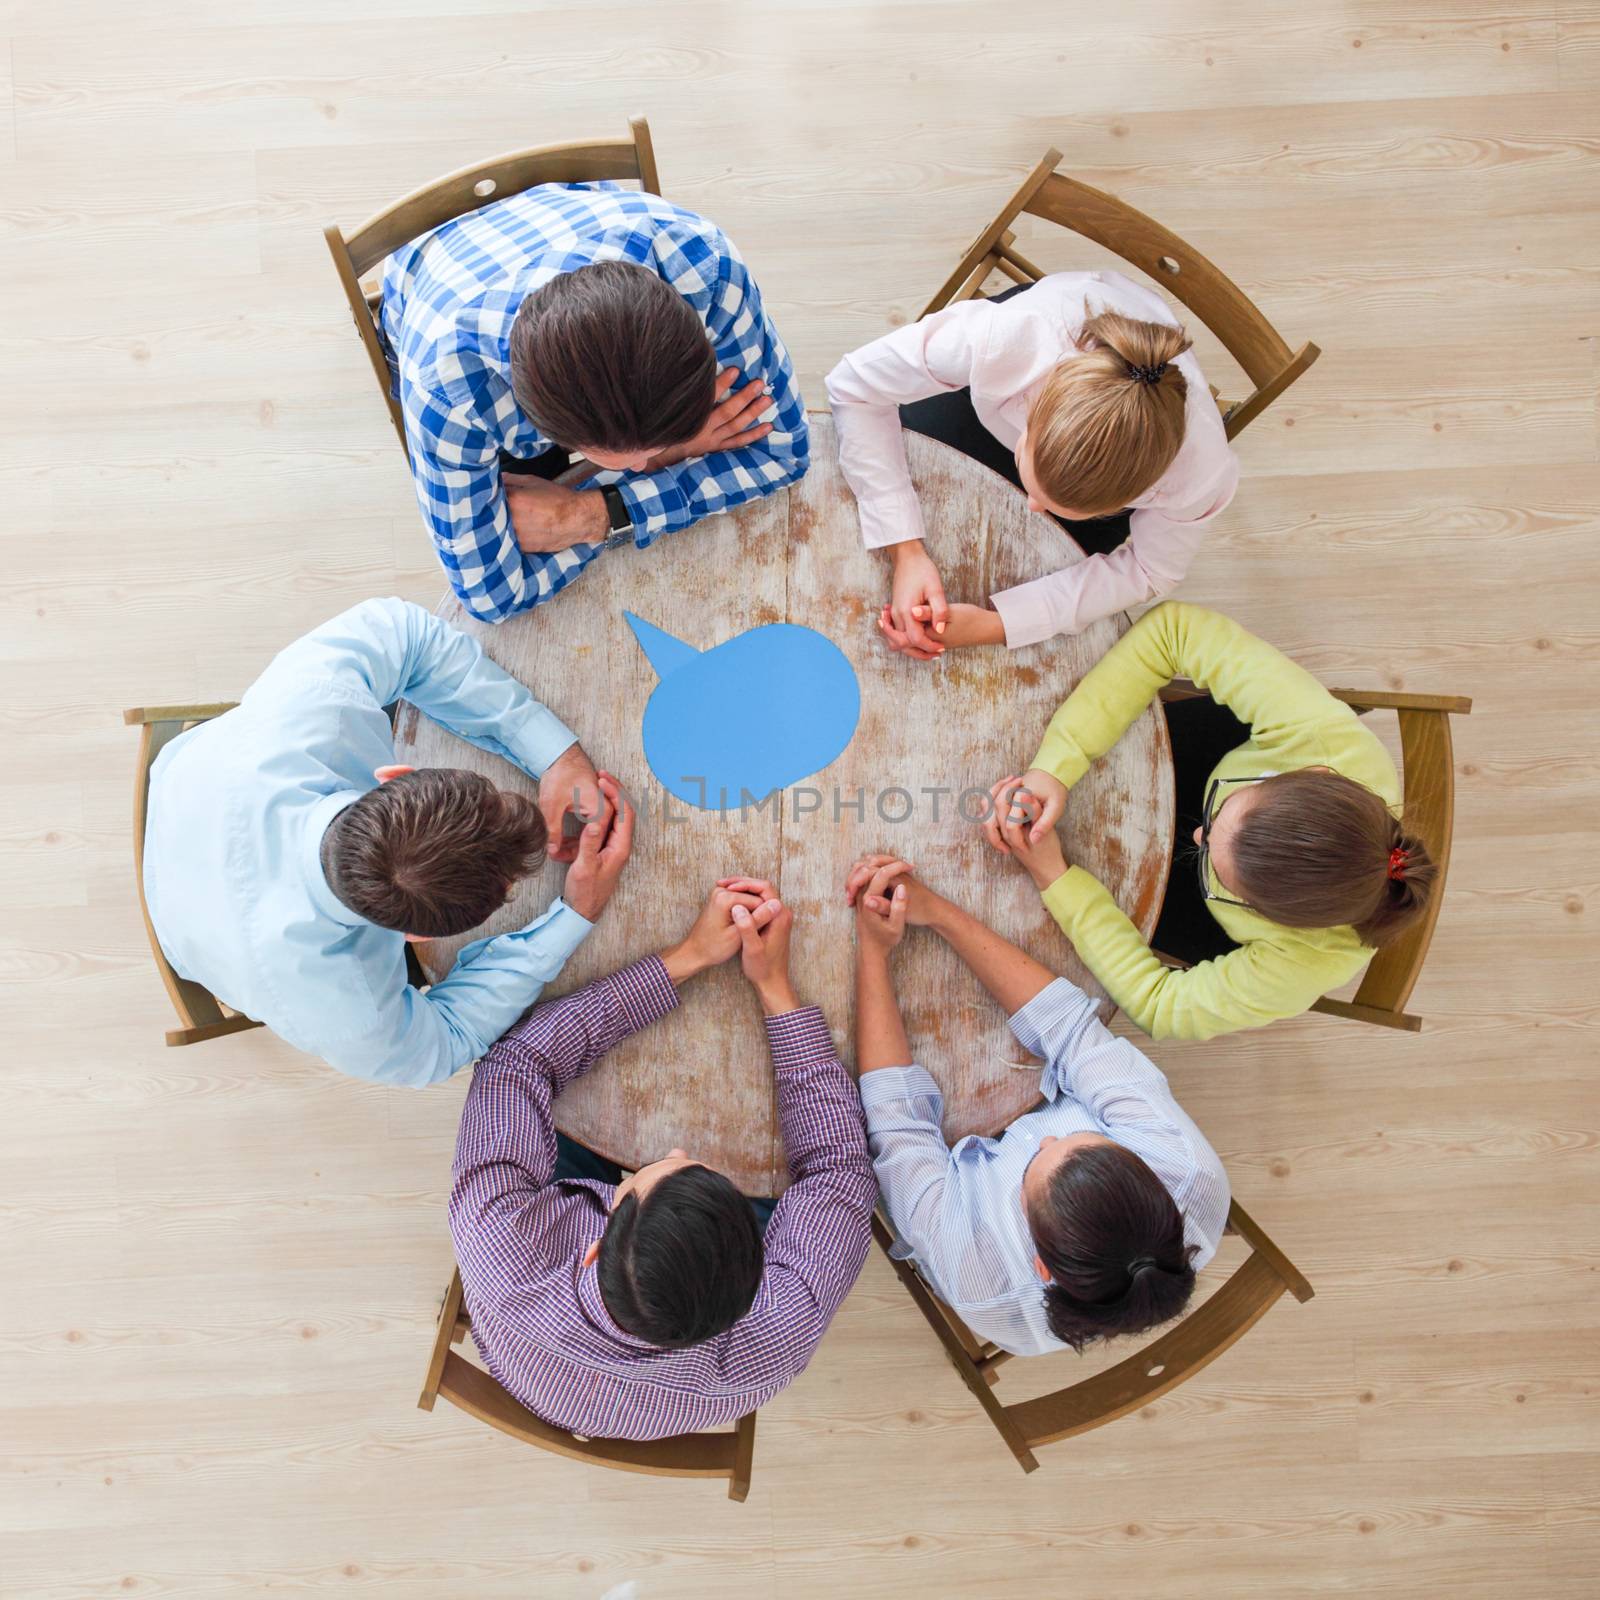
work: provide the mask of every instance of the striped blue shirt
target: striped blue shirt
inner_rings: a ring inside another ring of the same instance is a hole
[[[1197,1249],[1192,1261],[1197,1271],[1214,1255],[1226,1224],[1230,1188],[1221,1162],[1198,1128],[1177,1104],[1161,1071],[1127,1040],[1115,1036],[1098,1020],[1097,1003],[1064,978],[1057,978],[1009,1020],[1021,1045],[1046,1061],[1039,1084],[1046,1104],[1014,1121],[999,1138],[968,1136],[949,1149],[941,1133],[942,1097],[930,1075],[918,1065],[864,1072],[859,1083],[882,1200],[897,1233],[896,1255],[914,1258],[920,1273],[975,1334],[1018,1356],[1041,1354],[1065,1348],[1049,1331],[1041,1282],[1033,1266],[1036,1250],[1020,1200],[1023,1174],[1045,1138],[1096,1132],[1136,1153],[1161,1179],[1185,1220],[1185,1241]]]
[[[500,477],[500,454],[532,459],[555,446],[518,408],[511,388],[509,345],[512,324],[524,298],[560,274],[600,261],[625,260],[654,270],[689,302],[704,322],[719,365],[772,388],[772,431],[757,444],[638,474],[598,473],[592,482],[615,482],[632,518],[636,546],[796,481],[808,466],[808,430],[788,353],[763,308],[759,291],[737,249],[715,225],[656,196],[602,184],[544,185],[462,216],[404,246],[387,260],[383,276],[382,323],[402,410],[418,499],[452,588],[473,616],[494,622],[545,601],[574,579],[606,546],[587,542],[550,554],[523,553],[516,542]],[[595,442],[568,440],[567,449]]]

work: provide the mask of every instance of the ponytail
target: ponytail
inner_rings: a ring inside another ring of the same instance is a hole
[[[1084,518],[1120,511],[1157,482],[1175,459],[1183,442],[1188,384],[1175,362],[1192,344],[1182,329],[1103,311],[1086,319],[1075,338],[1080,353],[1061,362],[1051,373],[1029,411],[1028,434],[1035,479],[1048,500]]]
[[[1097,1340],[1146,1331],[1179,1316],[1188,1303],[1194,1286],[1193,1247],[1184,1245],[1184,1220],[1167,1190],[1149,1166],[1125,1147],[1109,1142],[1089,1144],[1066,1157],[1050,1177],[1046,1190],[1027,1211],[1035,1248],[1053,1276],[1045,1288],[1045,1313],[1053,1336],[1077,1351]]]

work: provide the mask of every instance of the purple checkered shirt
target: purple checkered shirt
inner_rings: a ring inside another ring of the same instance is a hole
[[[778,1202],[765,1234],[765,1272],[751,1310],[729,1331],[686,1350],[661,1350],[625,1333],[609,1317],[584,1253],[604,1232],[614,1188],[600,1182],[552,1179],[557,1151],[552,1105],[555,1096],[620,1042],[677,1006],[676,991],[659,958],[651,957],[535,1009],[479,1062],[463,1111],[448,1212],[475,1344],[494,1378],[544,1420],[587,1436],[649,1440],[727,1423],[758,1408],[801,1373],[864,1263],[876,1190],[857,1087],[839,1061],[821,1011],[811,1006],[766,1020],[792,1184]]]

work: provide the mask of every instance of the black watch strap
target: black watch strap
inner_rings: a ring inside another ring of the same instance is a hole
[[[602,486],[602,491],[607,510],[609,533],[613,536],[627,532],[631,533],[633,525],[632,518],[626,503],[615,484]]]

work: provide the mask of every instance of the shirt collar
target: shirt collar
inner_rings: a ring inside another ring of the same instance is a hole
[[[321,861],[321,846],[327,829],[337,815],[361,797],[360,791],[346,790],[319,797],[310,809],[302,841],[301,866],[310,895],[318,913],[345,928],[369,925],[368,920],[344,904],[334,893],[327,880]]]

